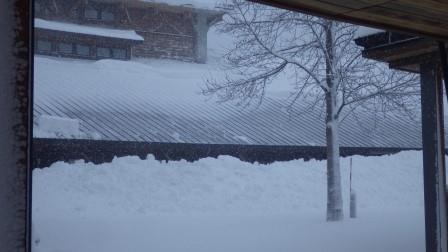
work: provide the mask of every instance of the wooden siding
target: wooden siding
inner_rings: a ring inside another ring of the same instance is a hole
[[[100,19],[86,18],[84,14],[87,5],[85,1],[75,0],[35,0],[36,17],[48,20],[55,20],[87,25],[100,26],[122,29],[129,29],[136,30],[139,34],[145,38],[144,42],[132,49],[132,56],[172,59],[187,61],[197,61],[197,36],[208,36],[205,34],[198,34],[195,30],[195,24],[198,10],[187,8],[152,5],[135,7],[131,2],[103,1],[89,1],[88,4],[100,12],[106,10],[114,15],[114,20],[105,21]],[[222,13],[210,11],[205,11],[210,21],[221,17]]]
[[[140,57],[160,58],[173,59],[185,61],[195,61],[194,42],[194,36],[165,33],[155,32],[136,31],[138,34],[144,38],[144,42],[141,44],[133,47],[133,56]]]
[[[126,50],[126,55],[125,59],[129,60],[131,57],[131,45],[136,43],[129,40],[116,38],[100,37],[91,35],[79,34],[72,33],[68,32],[49,30],[41,29],[37,28],[35,31],[34,43],[35,47],[35,53],[40,54],[52,56],[62,56],[74,58],[87,59],[101,59],[97,55],[97,47],[106,47]],[[74,54],[66,54],[59,52],[57,44],[62,42],[65,43],[70,43],[77,44],[86,45],[90,46],[90,54],[85,56],[73,53]],[[39,40],[42,40],[51,42],[51,51],[43,51],[38,49],[37,46]]]
[[[359,45],[365,48],[362,53],[364,57],[375,60],[388,63],[390,68],[402,70],[416,73],[420,73],[420,64],[432,61],[439,62],[440,58],[438,44],[437,42],[429,38],[410,36],[406,36],[389,32],[381,33],[359,38],[354,41]]]
[[[194,14],[186,12],[184,13],[171,13],[153,8],[145,9],[130,8],[126,10],[130,17],[125,27],[136,30],[144,39],[144,42],[133,49],[134,56],[141,57],[148,57],[174,59],[188,61],[194,61],[195,57],[195,53],[194,49],[195,43],[195,35],[193,26],[194,22]]]
[[[448,2],[435,0],[250,0],[253,1],[316,15],[324,16],[333,19],[391,30],[427,36],[441,40],[448,41]]]

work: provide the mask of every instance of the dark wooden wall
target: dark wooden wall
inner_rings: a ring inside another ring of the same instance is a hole
[[[97,47],[104,47],[122,49],[126,51],[126,55],[124,59],[128,61],[131,57],[131,46],[141,43],[138,41],[132,41],[125,39],[101,37],[103,38],[94,37],[90,35],[80,34],[76,34],[68,32],[48,30],[41,29],[37,28],[35,31],[34,44],[37,48],[37,40],[43,40],[48,41],[52,43],[52,47],[51,51],[42,51],[35,47],[35,53],[52,56],[58,56],[74,58],[85,59],[89,59],[96,60],[101,58],[97,56]],[[85,45],[90,47],[90,51],[89,55],[81,55],[73,53],[71,54],[61,53],[58,49],[58,43],[62,42],[65,43],[78,44]]]
[[[304,146],[272,146],[238,145],[200,144],[170,143],[154,143],[82,140],[52,139],[33,139],[33,155],[32,159],[34,168],[40,168],[47,167],[58,161],[64,161],[68,162],[81,159],[97,164],[111,162],[114,157],[133,156],[138,156],[142,159],[146,158],[148,154],[154,155],[156,160],[165,161],[172,161],[184,159],[191,162],[208,157],[217,157],[220,155],[227,155],[235,157],[247,162],[257,162],[265,164],[277,161],[287,161],[297,159],[303,159],[307,160],[314,159],[321,160],[326,158],[326,154],[325,147]],[[390,148],[364,148],[342,147],[340,152],[343,157],[354,155],[375,156],[398,153],[400,151],[410,149]]]
[[[158,58],[173,59],[185,61],[195,61],[196,57],[195,44],[196,43],[194,25],[196,14],[188,10],[181,11],[177,9],[172,11],[167,8],[160,9],[155,6],[143,8],[129,7],[124,4],[112,3],[101,3],[89,0],[89,4],[99,10],[107,10],[113,13],[115,17],[113,21],[109,21],[90,19],[85,18],[83,13],[86,6],[86,2],[77,0],[36,0],[35,3],[39,5],[41,10],[36,12],[36,17],[50,20],[65,21],[75,23],[102,26],[110,28],[125,29],[130,29],[134,30],[146,40],[132,48],[132,56]]]

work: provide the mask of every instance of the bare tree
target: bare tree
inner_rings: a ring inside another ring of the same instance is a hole
[[[234,47],[230,49],[225,56],[227,74],[225,80],[208,79],[203,90],[204,95],[216,95],[221,101],[238,100],[245,105],[256,101],[261,102],[266,92],[266,87],[282,73],[294,73],[292,80],[294,87],[289,98],[291,106],[301,98],[310,101],[304,110],[309,111],[319,106],[326,110],[327,173],[327,221],[338,221],[343,219],[343,208],[339,159],[339,125],[344,116],[359,109],[379,111],[400,110],[406,112],[407,104],[414,104],[412,97],[418,97],[418,88],[416,76],[388,70],[386,66],[363,58],[360,49],[353,42],[357,27],[349,24],[337,22],[253,3],[242,0],[230,0],[222,4],[227,14],[218,28],[221,32],[230,33],[236,40]]]

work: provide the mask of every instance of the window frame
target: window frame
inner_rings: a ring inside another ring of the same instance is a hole
[[[69,42],[61,41],[57,43],[57,48],[58,54],[67,55],[71,55],[75,54],[75,47],[73,42]],[[69,52],[61,49],[61,45],[64,45],[62,44],[69,45],[70,45],[71,49],[71,51]]]
[[[87,4],[84,9],[83,12],[83,17],[87,20],[99,20],[100,14],[100,10],[91,4]],[[91,11],[92,16],[89,16],[88,14],[88,10],[89,12]],[[93,17],[93,11],[94,11],[96,15],[95,16],[97,17]]]
[[[74,43],[74,53],[76,56],[83,57],[91,57],[92,53],[92,46],[87,44],[81,43]],[[84,53],[79,53],[81,47],[82,49],[84,46],[84,49],[87,49],[87,53],[83,54]]]
[[[107,59],[112,58],[112,49],[111,47],[101,46],[97,46],[96,49],[96,57],[99,59]],[[101,52],[107,52],[107,56],[105,55],[100,55]]]

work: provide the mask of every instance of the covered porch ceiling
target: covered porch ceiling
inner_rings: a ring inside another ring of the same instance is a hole
[[[301,11],[310,14],[321,16],[352,23],[396,31],[409,33],[433,38],[440,40],[448,41],[448,1],[444,0],[250,0],[252,1],[266,4],[288,9]]]

